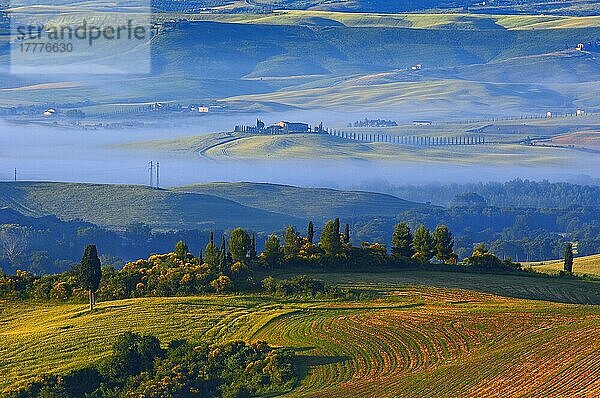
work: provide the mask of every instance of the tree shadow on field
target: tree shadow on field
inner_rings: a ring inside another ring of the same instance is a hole
[[[311,369],[321,366],[332,365],[338,363],[344,362],[350,359],[350,357],[345,355],[334,355],[330,356],[326,355],[297,355],[297,365],[298,375],[301,380],[308,376]],[[299,347],[294,349],[297,353],[300,352],[313,350],[316,347]]]

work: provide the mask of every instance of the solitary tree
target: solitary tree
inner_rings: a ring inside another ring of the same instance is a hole
[[[454,245],[454,241],[451,233],[448,228],[444,225],[439,225],[435,230],[433,234],[433,238],[435,254],[437,259],[444,262],[454,261],[456,257],[453,250]]]
[[[186,243],[185,242],[180,240],[176,245],[175,248],[174,252],[177,258],[183,261],[187,259],[189,253],[189,249]]]
[[[88,291],[90,307],[90,311],[93,311],[95,300],[95,293],[99,286],[102,274],[101,269],[101,263],[97,253],[97,249],[95,245],[88,245],[85,249],[81,262],[75,269],[76,276],[80,286]]]
[[[334,221],[328,221],[323,228],[319,244],[328,256],[333,256],[337,255],[341,253],[341,243],[339,229],[339,218]]]
[[[410,226],[405,222],[401,222],[396,225],[392,237],[392,253],[401,256],[410,258],[414,254],[413,247],[413,237],[411,233]]]
[[[417,259],[419,262],[426,263],[430,261],[434,254],[433,249],[433,239],[429,230],[425,226],[421,224],[415,232],[413,240],[413,246],[416,252],[413,257]]]
[[[206,247],[205,250],[204,260],[206,264],[208,264],[214,271],[218,267],[219,263],[219,250],[217,246],[214,242],[214,235],[212,231],[210,234],[209,242]]]
[[[307,232],[307,239],[309,243],[313,243],[314,241],[314,226],[311,220],[308,225]]]
[[[252,246],[252,240],[248,233],[241,228],[237,228],[233,230],[231,236],[229,240],[229,250],[234,261],[246,262],[247,258]]]
[[[571,243],[567,243],[566,248],[565,246],[564,270],[565,272],[572,273],[573,267],[573,248]]]

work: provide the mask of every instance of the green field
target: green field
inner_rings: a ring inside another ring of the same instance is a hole
[[[538,394],[545,396],[594,396],[600,389],[600,377],[597,372],[599,347],[596,336],[600,331],[600,312],[597,305],[565,304],[509,298],[464,289],[470,284],[502,286],[505,291],[567,294],[572,299],[581,299],[572,287],[578,283],[581,290],[598,295],[597,284],[543,278],[491,275],[468,276],[451,273],[405,271],[391,274],[322,274],[327,279],[338,280],[347,286],[379,292],[377,297],[369,300],[340,302],[283,300],[260,296],[212,296],[188,298],[149,298],[100,303],[96,312],[88,314],[85,305],[72,304],[0,303],[0,369],[4,377],[0,381],[0,389],[25,383],[38,374],[63,372],[91,363],[109,354],[108,347],[117,335],[127,330],[158,335],[164,343],[177,338],[198,338],[217,341],[236,339],[267,341],[271,344],[293,347],[299,357],[301,382],[288,396],[415,396],[503,396]],[[432,282],[447,287],[424,287]],[[462,283],[463,289],[447,288]]]

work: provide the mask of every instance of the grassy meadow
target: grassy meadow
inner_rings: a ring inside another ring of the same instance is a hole
[[[595,256],[575,257],[573,265],[573,273],[580,275],[587,275],[600,276],[600,255],[593,255]],[[552,274],[556,274],[564,269],[564,260],[557,260],[555,261],[547,261],[528,264],[532,269],[538,272],[542,272]]]
[[[449,288],[466,278],[452,273],[426,273],[419,277],[418,270],[384,274],[322,274],[327,279],[340,280],[346,286],[370,292],[373,298],[356,301],[301,301],[253,295],[133,299],[99,303],[97,311],[88,313],[84,304],[0,303],[1,371],[0,390],[28,382],[37,374],[67,371],[93,362],[109,354],[111,341],[120,333],[129,330],[157,335],[164,343],[179,338],[196,338],[222,342],[234,339],[264,340],[271,344],[293,347],[299,357],[300,383],[288,396],[335,396],[341,394],[352,397],[379,396],[507,396],[519,393],[565,396],[592,396],[600,390],[600,378],[595,372],[600,345],[595,337],[600,330],[600,312],[597,305],[569,304],[512,298],[470,290]],[[575,301],[582,298],[569,288],[569,283],[580,283],[580,288],[593,292],[597,287],[588,282],[568,282],[551,278],[514,277],[524,281],[496,275],[478,275],[473,284],[485,282],[491,286],[502,284],[520,291],[526,286],[532,291],[568,294]],[[433,281],[446,287],[423,286]]]

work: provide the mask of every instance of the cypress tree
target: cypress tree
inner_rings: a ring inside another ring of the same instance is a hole
[[[307,232],[307,239],[309,243],[313,243],[314,239],[314,227],[312,221],[310,221],[308,225]]]
[[[335,256],[341,253],[341,243],[339,231],[339,219],[336,219],[336,221],[328,221],[323,228],[319,244],[325,251],[327,256]]]
[[[343,240],[345,244],[349,244],[350,242],[350,229],[349,224],[346,223],[345,226],[344,234],[343,236]]]
[[[573,248],[571,243],[568,243],[565,248],[564,263],[564,271],[570,273],[572,273],[573,267],[573,259],[574,257],[573,252]]]
[[[101,263],[97,253],[97,249],[95,245],[88,245],[85,249],[81,262],[76,268],[76,276],[81,287],[88,290],[89,301],[90,305],[90,311],[93,311],[95,300],[95,295],[100,283],[102,274],[101,267]]]

